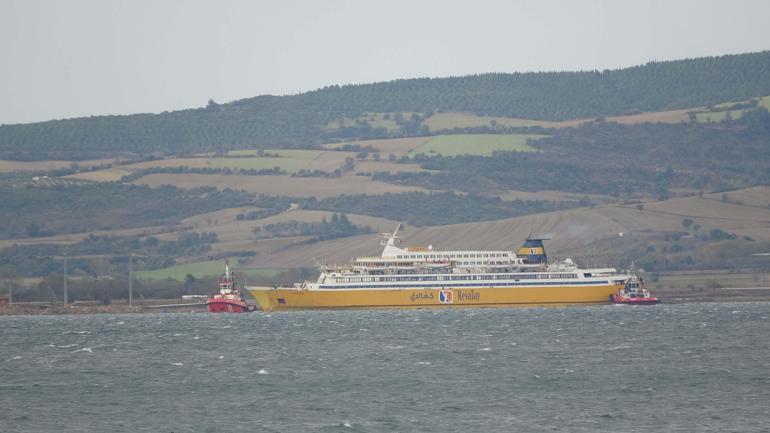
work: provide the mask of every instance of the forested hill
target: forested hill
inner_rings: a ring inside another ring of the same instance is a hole
[[[334,86],[292,96],[260,96],[220,105],[212,102],[204,108],[154,114],[90,117],[22,125],[0,125],[0,157],[27,157],[44,152],[58,153],[120,151],[146,152],[157,150],[168,153],[208,151],[238,147],[272,147],[305,146],[346,138],[385,135],[387,131],[374,129],[366,123],[330,131],[325,125],[344,116],[353,118],[367,112],[408,112],[459,111],[479,114],[543,120],[563,120],[702,106],[770,94],[770,50],[764,52],[653,63],[618,70],[602,71],[489,74],[444,78],[406,79],[374,84]]]

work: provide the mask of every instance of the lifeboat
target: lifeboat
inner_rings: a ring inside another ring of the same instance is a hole
[[[206,304],[209,312],[216,313],[224,312],[227,313],[240,313],[254,311],[254,308],[247,303],[243,297],[239,286],[231,273],[229,264],[226,260],[224,274],[219,278],[218,291],[210,296],[207,300]]]
[[[652,296],[649,291],[645,288],[642,278],[634,276],[629,279],[624,287],[619,290],[613,295],[611,295],[611,299],[614,304],[635,305],[653,305],[661,303],[661,300],[657,297]]]

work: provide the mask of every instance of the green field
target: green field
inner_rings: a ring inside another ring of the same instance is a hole
[[[227,152],[229,156],[241,156],[239,157],[217,157],[207,158],[206,166],[237,169],[271,169],[275,167],[279,167],[284,171],[294,172],[304,168],[320,155],[322,151],[310,150],[274,150],[270,149],[265,151],[270,153],[280,155],[277,157],[256,157],[256,150],[240,150]],[[253,155],[255,157],[243,157]]]
[[[212,260],[182,264],[173,266],[167,268],[148,271],[142,271],[136,272],[136,278],[143,280],[160,280],[169,278],[174,280],[183,281],[188,273],[196,278],[208,276],[216,276],[222,274],[224,270],[223,264],[224,260]],[[283,271],[282,269],[272,268],[249,268],[241,269],[237,264],[237,259],[230,259],[236,273],[241,273],[245,272],[249,278],[268,277],[272,277]]]
[[[740,118],[743,114],[744,110],[730,110],[732,111],[712,112],[708,112],[696,113],[696,118],[698,122],[703,123],[714,122],[714,123],[723,121],[726,117],[727,113],[729,112],[732,118],[736,119]]]
[[[766,96],[762,98],[761,98],[758,104],[758,105],[770,110],[770,96]]]
[[[513,151],[530,152],[538,150],[527,144],[527,140],[534,140],[545,136],[537,134],[519,134],[503,135],[481,134],[463,134],[461,135],[446,135],[436,136],[417,148],[409,152],[412,155],[421,153],[426,154],[440,154],[444,156],[453,156],[465,154],[476,155],[490,155],[495,151]]]
[[[720,122],[725,119],[727,111],[719,111],[715,112],[700,112],[696,113],[696,117],[697,121],[702,123],[711,122]],[[759,99],[757,106],[770,110],[770,96],[766,96]],[[741,117],[746,110],[730,110],[729,112],[733,119],[737,119]],[[736,102],[729,102],[715,105],[716,108],[728,107],[734,105]]]
[[[556,126],[559,122],[554,122],[512,118],[479,116],[474,114],[464,113],[447,112],[445,113],[437,113],[431,116],[423,122],[433,132],[458,128],[490,126],[492,121],[495,121],[497,125],[508,127],[518,127],[541,126],[545,127]]]

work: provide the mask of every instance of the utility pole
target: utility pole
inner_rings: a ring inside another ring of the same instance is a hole
[[[67,263],[68,257],[66,252],[63,257],[63,301],[65,306],[68,305],[68,262]]]
[[[134,305],[133,304],[133,298],[132,277],[132,253],[129,254],[128,273],[128,288],[129,294],[128,292],[129,297],[128,301],[130,306]]]

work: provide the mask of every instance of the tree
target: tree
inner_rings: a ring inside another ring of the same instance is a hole
[[[186,293],[189,293],[193,288],[197,280],[192,274],[188,273],[185,277],[184,282],[184,288]]]
[[[355,167],[354,159],[351,157],[346,157],[342,169],[344,171],[352,171]]]

